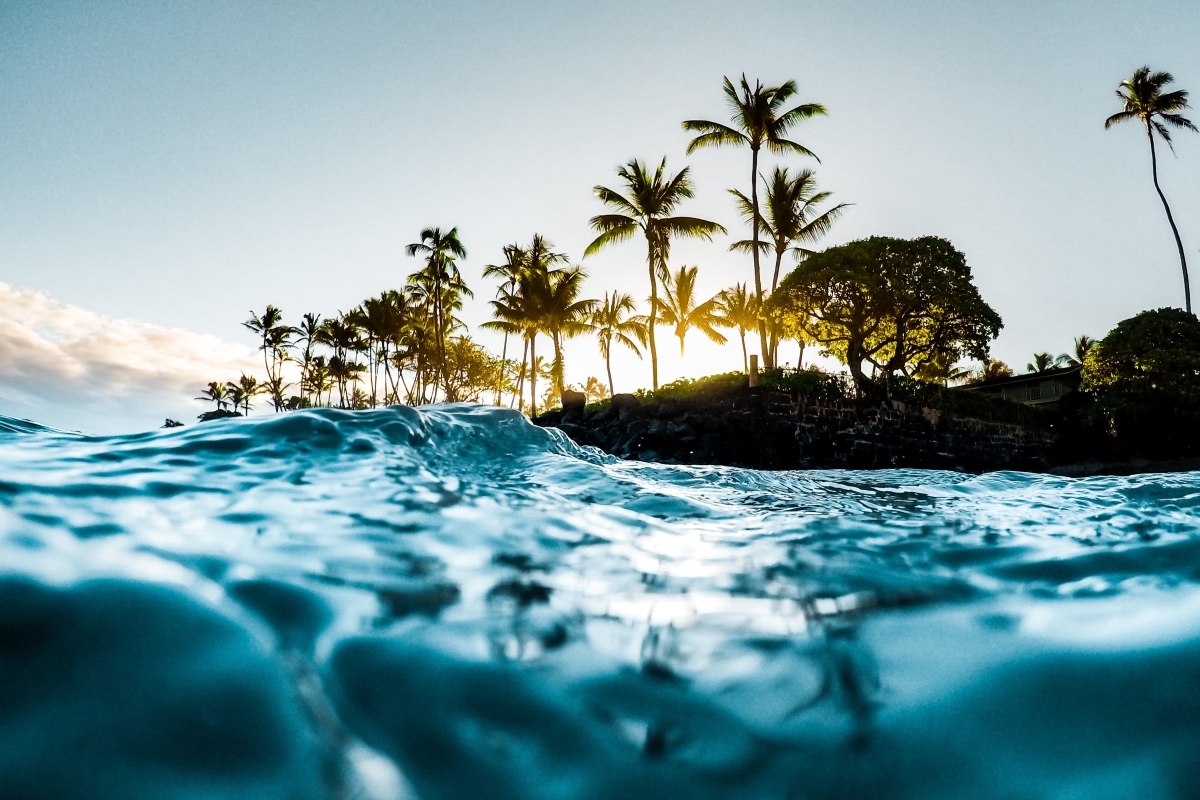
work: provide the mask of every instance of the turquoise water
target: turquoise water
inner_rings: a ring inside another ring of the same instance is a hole
[[[366,412],[307,411],[119,437],[85,437],[0,418],[0,796],[19,798],[775,798],[1190,798],[1200,791],[1200,473],[1077,480],[1012,472],[979,476],[915,470],[775,473],[620,462],[499,408],[453,406]]]

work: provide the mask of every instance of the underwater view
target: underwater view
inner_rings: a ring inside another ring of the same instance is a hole
[[[9,798],[1065,798],[1200,798],[1200,474],[1073,479],[1018,473],[972,475],[914,470],[779,472],[625,463],[533,425],[515,411],[466,404],[359,412],[312,410],[126,436],[90,437],[0,418],[0,784]]]

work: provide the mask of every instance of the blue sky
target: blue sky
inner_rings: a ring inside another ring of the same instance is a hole
[[[825,103],[831,115],[803,124],[794,135],[822,158],[786,162],[816,168],[820,185],[853,206],[826,241],[833,244],[868,235],[943,235],[966,253],[982,292],[1007,323],[994,354],[1020,368],[1035,350],[1064,351],[1081,332],[1096,336],[1144,308],[1183,304],[1175,246],[1150,181],[1148,147],[1137,127],[1103,130],[1117,84],[1141,64],[1174,72],[1179,86],[1200,92],[1200,4],[1175,2],[664,2],[31,3],[6,0],[0,13],[0,281],[107,319],[130,320],[251,345],[239,324],[251,309],[275,302],[294,320],[304,311],[333,312],[400,283],[415,264],[401,252],[424,225],[458,226],[471,255],[463,266],[478,295],[463,315],[473,324],[484,320],[491,291],[477,276],[505,244],[541,232],[577,260],[591,237],[586,220],[600,210],[590,187],[613,181],[614,167],[634,156],[692,168],[699,195],[689,210],[743,234],[726,189],[748,185],[748,152],[710,149],[685,158],[684,118],[723,118],[722,75],[800,82],[801,99]],[[1159,172],[1197,272],[1200,265],[1200,136],[1179,133],[1176,158],[1163,152]],[[698,264],[706,293],[752,277],[747,259],[727,252],[726,240],[676,246],[673,264]],[[644,251],[632,242],[586,261],[595,295],[615,288],[645,294]],[[741,351],[696,339],[682,365],[664,346],[664,377],[737,368]],[[594,342],[579,340],[569,348],[569,381],[603,373]],[[648,383],[648,365],[622,355],[613,366],[625,388]],[[162,423],[149,400],[120,424]]]

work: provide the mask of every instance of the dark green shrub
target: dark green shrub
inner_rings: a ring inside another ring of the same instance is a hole
[[[796,371],[768,370],[761,373],[759,383],[762,387],[797,393],[810,399],[833,402],[842,402],[854,399],[856,395],[852,380],[848,376],[825,373],[815,369],[805,369]]]
[[[1200,319],[1179,309],[1165,308],[1144,312],[1121,322],[1087,354],[1082,367],[1081,389],[1096,400],[1087,410],[1087,422],[1098,434],[1106,434],[1124,451],[1154,457],[1167,457],[1200,452]]]
[[[741,372],[731,372],[694,379],[681,379],[662,386],[656,391],[641,389],[634,393],[643,404],[652,401],[680,402],[698,400],[714,400],[734,395],[744,390],[748,382],[747,376]]]

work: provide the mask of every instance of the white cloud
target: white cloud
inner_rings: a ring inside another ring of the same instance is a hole
[[[39,292],[13,288],[0,281],[0,414],[90,433],[128,432],[160,426],[166,416],[190,422],[205,407],[193,399],[210,380],[233,380],[242,372],[261,374],[263,366],[250,348],[206,335],[129,320],[109,318],[71,305],[64,305]]]

